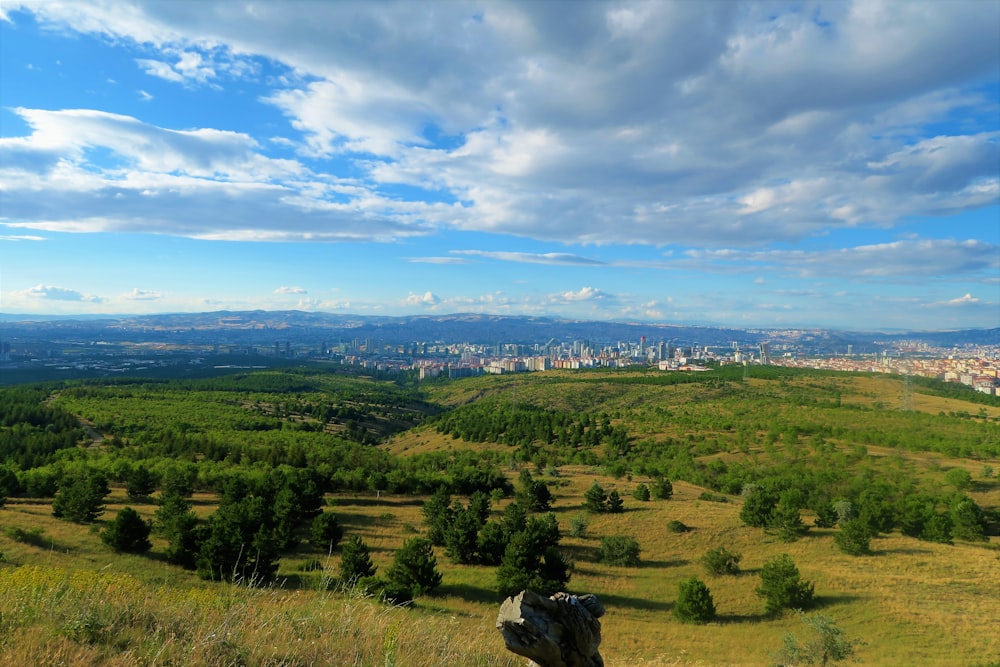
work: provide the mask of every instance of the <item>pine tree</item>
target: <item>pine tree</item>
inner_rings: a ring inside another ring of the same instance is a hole
[[[607,501],[608,497],[603,487],[595,480],[587,490],[584,495],[585,500],[584,505],[586,509],[596,512],[604,512],[607,508]]]
[[[361,579],[374,576],[378,568],[373,564],[367,544],[358,535],[352,535],[345,543],[341,550],[340,578],[343,583],[353,583]]]
[[[804,609],[812,605],[814,601],[814,585],[810,582],[803,581],[797,568],[788,554],[782,554],[775,559],[764,564],[760,574],[761,584],[756,590],[756,594],[765,600],[765,608],[768,613],[775,613],[785,609]]]
[[[131,507],[125,507],[119,512],[114,520],[108,524],[100,534],[101,540],[107,545],[117,552],[138,553],[144,553],[150,549],[152,545],[148,538],[150,533],[151,527],[149,522],[142,519],[140,515]]]
[[[53,500],[52,507],[52,515],[58,518],[63,518],[79,523],[88,523],[93,521],[104,512],[104,499],[110,492],[105,476],[100,472],[85,470],[79,470],[64,477]]]
[[[608,495],[608,498],[606,507],[606,511],[610,513],[620,513],[624,512],[624,503],[618,491],[613,489]]]
[[[336,548],[343,536],[343,530],[339,524],[336,516],[332,513],[321,513],[315,516],[311,524],[310,537],[310,542],[314,548],[319,549],[327,553]]]
[[[442,578],[437,569],[437,562],[431,542],[427,538],[415,537],[406,541],[395,553],[393,562],[385,574],[388,582],[410,592],[413,597],[428,593],[440,585]]]
[[[673,616],[678,620],[685,623],[706,623],[712,621],[716,616],[716,611],[713,599],[707,586],[695,576],[693,576],[680,582],[678,588],[678,597],[673,609]]]

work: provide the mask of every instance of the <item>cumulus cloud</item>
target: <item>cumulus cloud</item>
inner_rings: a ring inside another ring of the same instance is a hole
[[[180,3],[152,4],[16,3],[45,24],[140,43],[160,50],[135,61],[144,72],[169,81],[202,83],[252,70],[256,58],[279,64],[290,71],[260,101],[281,111],[299,137],[302,158],[346,157],[380,206],[350,201],[350,213],[382,221],[367,238],[399,238],[383,228],[427,225],[589,243],[636,243],[742,247],[807,238],[847,225],[896,225],[908,215],[947,214],[1000,202],[994,101],[975,92],[996,76],[995,33],[1000,7],[994,3],[873,3],[861,0],[807,9],[796,3],[585,3],[569,14],[561,2],[439,3],[433,13],[411,3]],[[399,185],[428,190],[458,206],[435,207],[418,194],[390,206],[384,193]],[[162,231],[194,236],[181,211],[159,222]],[[938,136],[938,127],[958,113],[966,119],[955,135]],[[252,239],[284,234],[306,240],[305,230],[270,229]],[[321,229],[313,239],[338,240],[355,237]],[[210,169],[192,154],[177,169]],[[220,226],[235,234],[240,206]],[[91,201],[93,218],[112,217]],[[292,205],[273,220],[299,213]],[[261,151],[234,138],[242,151]],[[256,182],[270,178],[252,170]]]
[[[404,301],[405,304],[411,306],[437,306],[442,300],[432,292],[428,291],[423,294],[418,294],[410,293]]]
[[[577,291],[568,291],[557,294],[550,297],[551,303],[563,303],[586,302],[605,300],[612,298],[610,295],[594,287],[586,286]]]
[[[293,294],[298,295],[308,294],[307,290],[301,287],[293,286],[282,286],[275,289],[274,294],[289,295]]]
[[[39,285],[20,292],[15,293],[18,296],[32,299],[47,300],[101,303],[105,301],[102,297],[87,295],[77,290],[69,288],[39,284]]]

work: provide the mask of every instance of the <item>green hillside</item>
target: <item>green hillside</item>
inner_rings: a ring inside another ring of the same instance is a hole
[[[691,374],[624,371],[552,372],[415,383],[344,375],[334,368],[268,369],[206,379],[83,381],[0,389],[0,630],[0,663],[26,664],[43,655],[47,664],[201,664],[516,665],[493,626],[505,584],[521,582],[519,569],[539,574],[536,583],[599,596],[605,606],[603,653],[609,665],[768,665],[790,633],[806,641],[809,628],[791,610],[769,612],[757,590],[770,563],[787,553],[814,594],[805,613],[831,618],[867,664],[985,665],[1000,652],[1000,640],[984,629],[1000,625],[1000,404],[888,377],[764,368]],[[400,574],[399,553],[414,549],[419,537],[431,540],[441,583],[426,590]],[[677,621],[679,585],[694,575],[709,588],[717,615],[704,624]],[[351,538],[361,538],[377,571],[373,578],[343,582],[342,556]],[[147,549],[124,548],[120,537],[127,506],[152,526]],[[736,574],[711,574],[703,562],[706,553],[721,547],[740,557]],[[612,545],[632,542],[638,550],[638,565],[610,564]],[[332,519],[343,535],[317,537],[315,523]],[[534,545],[542,560],[515,552],[514,544]],[[380,596],[399,602],[414,597],[403,609],[377,602]]]

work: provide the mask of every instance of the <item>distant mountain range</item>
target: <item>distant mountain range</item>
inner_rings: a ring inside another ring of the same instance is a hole
[[[849,344],[859,353],[907,340],[918,340],[936,348],[970,345],[1000,345],[1000,328],[928,332],[839,331],[819,329],[750,329],[629,322],[614,322],[464,313],[389,317],[295,311],[266,311],[258,310],[92,317],[62,317],[0,314],[0,338],[18,337],[60,339],[72,337],[136,341],[161,339],[269,344],[279,341],[374,339],[385,343],[423,341],[534,344],[555,341],[587,340],[597,344],[639,340],[644,335],[650,344],[663,340],[679,345],[727,345],[735,341],[742,345],[754,345],[766,340],[844,351]]]

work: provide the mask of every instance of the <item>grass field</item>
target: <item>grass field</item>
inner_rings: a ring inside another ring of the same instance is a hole
[[[789,632],[805,638],[803,625],[796,615],[768,616],[755,592],[763,564],[786,552],[806,579],[816,584],[817,612],[831,617],[849,638],[861,640],[857,656],[869,665],[987,666],[1000,658],[1000,540],[995,534],[987,542],[947,545],[921,541],[894,532],[872,540],[872,556],[848,557],[835,548],[832,529],[813,529],[791,544],[739,520],[741,497],[714,492],[716,500],[702,500],[703,487],[675,479],[673,499],[641,502],[631,497],[642,475],[609,476],[603,467],[575,464],[536,466],[522,462],[555,493],[553,509],[563,533],[561,547],[573,563],[570,592],[596,594],[604,605],[602,654],[610,667],[767,666]],[[367,667],[482,666],[511,667],[525,663],[506,652],[494,624],[499,605],[493,567],[454,565],[437,549],[441,588],[404,609],[384,606],[353,591],[331,588],[340,554],[319,555],[305,546],[282,557],[276,585],[263,589],[207,582],[164,561],[165,542],[154,533],[152,551],[144,556],[113,554],[98,538],[102,526],[127,504],[151,519],[156,503],[128,501],[123,488],[113,486],[105,514],[94,524],[82,526],[53,518],[50,499],[8,498],[0,519],[0,665],[354,665]],[[502,409],[517,405],[572,412],[601,411],[651,453],[670,447],[686,447],[696,461],[752,462],[761,466],[799,461],[804,469],[821,464],[908,482],[923,490],[940,490],[948,470],[964,468],[974,481],[965,492],[983,508],[1000,509],[1000,484],[997,458],[963,455],[996,444],[1000,408],[916,393],[906,399],[900,380],[870,376],[809,376],[735,383],[660,385],[651,374],[539,373],[528,377],[488,377],[429,385],[424,395],[429,404],[452,407],[485,400]],[[426,497],[366,494],[327,494],[326,502],[348,534],[362,535],[382,573],[403,541],[425,531],[420,508]],[[193,396],[146,403],[108,393],[64,398],[67,404],[86,408],[96,423],[153,424],[142,412],[157,405],[156,420],[187,410],[190,427],[219,428],[221,414],[235,423],[246,421],[239,402],[229,401],[219,410]],[[513,445],[469,442],[436,432],[433,422],[394,434],[382,447],[396,456],[467,449],[494,450],[513,462]],[[679,581],[697,574],[711,590],[719,618],[708,625],[683,625],[671,617]],[[597,561],[602,536],[633,536],[642,547],[640,567],[611,567]],[[739,576],[708,576],[699,561],[705,552],[720,545],[743,555]],[[595,514],[584,511],[584,492],[595,481],[625,498],[624,514]],[[194,510],[203,519],[216,510],[217,496],[201,492],[194,497]],[[582,516],[588,524],[584,536],[570,536],[570,525]],[[276,434],[318,441],[322,434],[277,430]],[[691,528],[676,534],[666,528],[673,519]],[[299,402],[323,400],[321,394],[298,395]],[[264,439],[267,435],[240,431],[239,437]],[[305,567],[318,557],[323,569]],[[510,499],[492,508],[497,516]]]

